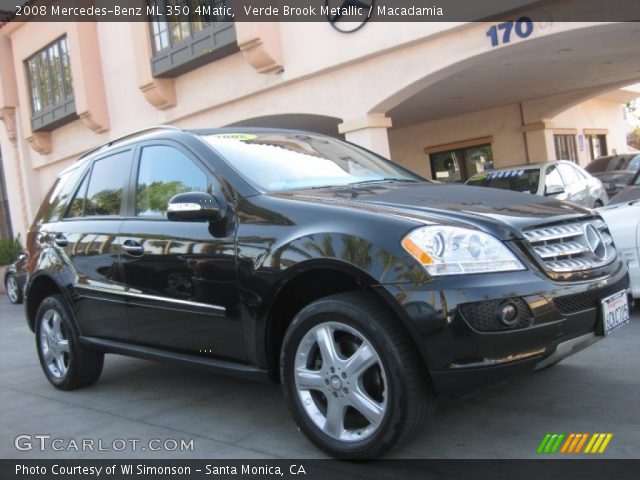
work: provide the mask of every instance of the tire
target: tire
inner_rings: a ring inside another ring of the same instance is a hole
[[[397,321],[374,296],[363,293],[345,293],[331,296],[315,301],[298,313],[288,328],[284,339],[280,362],[282,387],[286,401],[296,423],[309,440],[326,453],[336,458],[367,459],[380,457],[394,447],[408,443],[421,431],[425,423],[433,414],[436,402],[424,365],[409,337],[399,326]]]
[[[97,381],[102,371],[104,359],[104,354],[86,349],[80,343],[74,319],[62,295],[53,295],[44,299],[39,306],[36,318],[36,346],[41,365],[46,377],[52,385],[61,390],[71,390],[89,386]]]
[[[19,286],[19,282],[13,273],[9,273],[5,279],[5,287],[9,301],[13,304],[19,304],[23,302],[23,296],[22,291]]]
[[[594,209],[599,208],[604,206],[603,202],[599,200],[596,200],[593,207]]]

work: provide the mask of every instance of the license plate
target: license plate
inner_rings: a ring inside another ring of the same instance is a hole
[[[628,301],[626,292],[622,291],[601,300],[603,318],[604,336],[608,335],[614,331],[630,322],[630,315]]]

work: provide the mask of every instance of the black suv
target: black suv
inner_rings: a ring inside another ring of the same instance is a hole
[[[593,211],[571,204],[508,191],[432,183],[360,147],[318,134],[291,130],[247,129],[186,131],[171,127],[158,127],[114,141],[89,153],[61,173],[41,207],[28,236],[29,276],[25,305],[29,327],[35,332],[38,355],[47,379],[60,390],[92,385],[100,376],[105,352],[169,361],[225,373],[280,382],[295,421],[313,443],[335,457],[372,458],[413,438],[433,413],[437,394],[466,392],[550,365],[586,346],[628,321],[628,274],[615,249],[605,223]]]

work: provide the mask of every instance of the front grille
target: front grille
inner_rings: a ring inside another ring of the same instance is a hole
[[[626,289],[628,285],[628,278],[625,277],[614,284],[604,287],[589,290],[576,294],[568,295],[554,298],[554,304],[562,314],[570,314],[589,309],[598,307],[602,299]]]
[[[522,233],[534,252],[546,269],[558,273],[576,272],[603,267],[611,263],[616,258],[616,250],[606,224],[600,217],[592,217],[574,221],[554,224],[527,230]],[[595,227],[595,231],[600,233],[605,245],[599,245],[599,238],[595,237],[589,225]]]
[[[476,330],[484,332],[495,331],[510,330],[527,327],[531,325],[532,319],[531,311],[526,302],[519,298],[513,298],[506,300],[493,300],[470,303],[460,305],[460,309],[465,320]],[[501,322],[497,315],[497,310],[499,306],[507,301],[512,303],[516,306],[518,313],[515,321],[510,325],[506,325]]]

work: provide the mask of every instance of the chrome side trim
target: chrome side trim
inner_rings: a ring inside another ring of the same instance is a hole
[[[592,332],[587,334],[574,338],[558,344],[554,352],[537,364],[534,370],[538,370],[547,367],[585,348],[604,337],[597,336]]]
[[[495,359],[487,359],[480,361],[461,364],[459,363],[452,363],[449,368],[456,369],[473,368],[494,366],[526,359],[544,354],[547,348],[542,348],[534,351],[526,352],[518,354],[510,355],[509,356]]]
[[[226,314],[226,308],[222,306],[218,305],[207,304],[179,299],[138,293],[126,290],[115,289],[100,287],[94,285],[84,284],[74,284],[74,288],[82,290],[82,289],[94,291],[102,293],[126,296],[150,300],[172,303],[189,306],[211,309]]]

